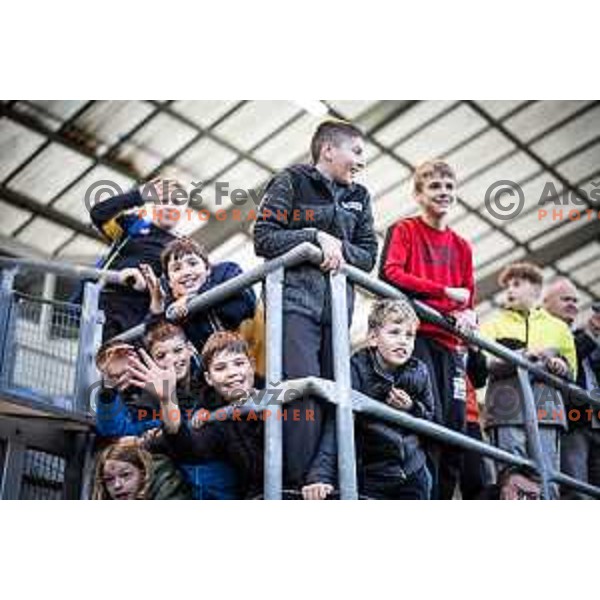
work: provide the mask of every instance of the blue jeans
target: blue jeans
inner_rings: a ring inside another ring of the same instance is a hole
[[[205,461],[204,463],[198,464],[188,464],[179,466],[186,480],[192,489],[192,497],[196,500],[230,500],[239,498],[238,483],[238,479],[236,471],[230,464],[220,461]]]
[[[493,471],[491,466],[482,455],[474,451],[464,451],[463,471],[461,473],[460,481],[461,495],[463,500],[467,500],[478,499],[483,490],[493,479]],[[484,441],[479,423],[475,422],[467,422],[467,435],[470,437],[479,441]]]
[[[561,443],[561,465],[563,472],[570,476],[600,487],[600,430],[584,427],[580,427],[572,430],[562,436]],[[565,487],[562,492],[562,497],[566,499],[585,499],[590,498],[583,493]]]

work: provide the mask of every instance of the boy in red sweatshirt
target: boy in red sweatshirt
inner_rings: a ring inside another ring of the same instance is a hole
[[[451,208],[456,202],[456,175],[447,163],[438,160],[425,162],[414,172],[414,193],[421,210],[418,216],[399,220],[388,230],[381,260],[380,278],[400,289],[410,297],[421,301],[443,314],[453,318],[458,328],[467,329],[475,327],[475,315],[473,311],[474,287],[472,252],[470,244],[447,225]],[[466,397],[465,380],[466,348],[460,339],[438,326],[421,321],[415,346],[415,355],[427,364],[431,377],[435,401],[435,420],[445,426],[462,433],[466,432],[465,401]],[[461,454],[451,448],[437,449],[432,456],[434,479],[434,498],[452,498],[462,467]]]

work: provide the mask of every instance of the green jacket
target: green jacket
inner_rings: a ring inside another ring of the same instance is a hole
[[[152,454],[153,468],[153,473],[147,496],[147,500],[188,500],[192,497],[189,487],[178,470],[173,463],[167,456],[159,454]]]

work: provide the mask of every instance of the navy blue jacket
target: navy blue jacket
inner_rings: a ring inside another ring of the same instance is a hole
[[[149,263],[156,274],[160,275],[162,271],[160,256],[166,245],[178,237],[173,234],[153,224],[151,220],[142,218],[131,209],[142,207],[145,202],[137,188],[129,192],[108,199],[93,206],[90,212],[90,216],[94,224],[112,244],[110,251],[100,266],[116,270],[131,267],[138,267],[140,263]]]
[[[140,263],[148,263],[158,275],[162,272],[160,258],[163,249],[177,236],[157,226],[148,219],[142,218],[132,209],[141,208],[145,202],[137,188],[129,192],[112,197],[93,206],[90,211],[92,222],[112,244],[107,254],[97,263],[96,267],[116,270],[139,267]],[[103,289],[100,300],[100,307],[105,313],[106,321],[102,338],[107,339],[142,322],[149,309],[149,297],[146,291],[141,292],[118,285],[108,284]],[[82,284],[71,301],[81,302],[83,290]]]
[[[99,393],[96,418],[96,431],[99,437],[110,437],[139,436],[147,430],[162,426],[160,416],[160,403],[152,394],[134,387],[119,393],[116,389],[102,388]],[[210,410],[214,407],[204,392],[205,386],[199,372],[199,366],[192,366],[192,382],[189,390],[178,386],[177,392],[178,402],[184,419],[200,408],[206,408]]]
[[[256,309],[256,296],[252,288],[246,288],[240,293],[230,297],[207,311],[201,311],[187,316],[181,324],[188,338],[200,354],[205,343],[212,333],[223,330],[234,330],[238,328],[242,321],[253,317]],[[209,278],[198,291],[195,295],[200,295],[217,286],[241,274],[243,270],[234,262],[221,262],[211,266]],[[169,290],[166,295],[165,303],[168,307],[174,300]],[[148,315],[146,321],[148,325],[162,316]],[[161,283],[165,288],[167,282],[163,276]]]

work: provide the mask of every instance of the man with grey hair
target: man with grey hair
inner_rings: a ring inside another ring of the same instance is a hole
[[[560,278],[555,280],[544,289],[543,294],[543,302],[544,308],[554,316],[562,320],[572,328],[578,314],[578,308],[579,300],[577,288],[566,278]]]
[[[568,417],[568,432],[563,434],[561,442],[561,470],[572,477],[588,482],[593,485],[600,486],[600,421],[598,408],[573,399],[565,398]],[[585,325],[574,332],[577,355],[577,384],[600,400],[600,303],[595,303]],[[579,312],[579,300],[577,290],[567,278],[561,278],[556,280],[544,290],[543,301],[546,310],[573,328]],[[569,489],[563,489],[561,497],[567,499],[583,499],[587,496]]]

